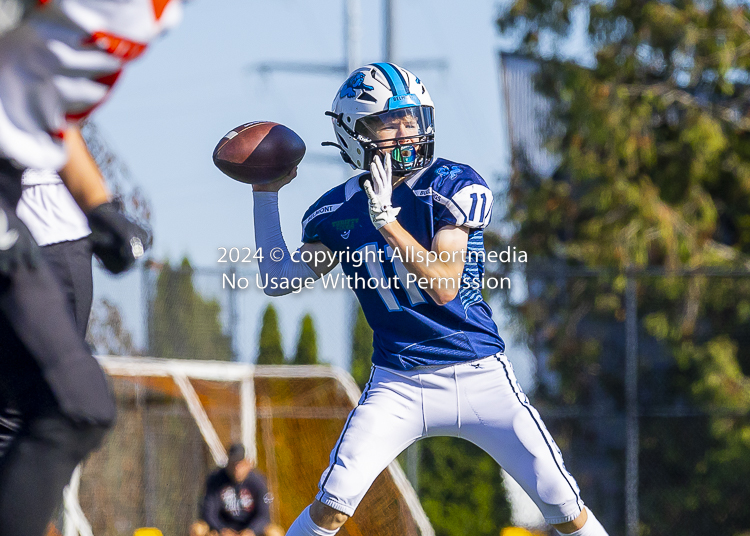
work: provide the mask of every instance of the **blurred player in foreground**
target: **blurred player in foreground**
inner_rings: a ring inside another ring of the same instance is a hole
[[[320,481],[316,500],[300,515],[286,534],[290,536],[332,536],[352,514],[378,474],[404,449],[424,436],[461,436],[486,450],[524,489],[560,534],[604,536],[606,531],[582,501],[577,484],[565,468],[560,451],[523,392],[504,353],[505,347],[481,293],[484,248],[482,231],[490,222],[493,195],[483,179],[469,166],[434,157],[434,106],[425,87],[415,75],[393,64],[376,63],[354,71],[334,99],[331,115],[341,157],[357,169],[370,170],[325,193],[303,216],[302,246],[293,256],[309,262],[292,262],[280,229],[276,192],[295,177],[296,172],[274,183],[254,186],[256,244],[265,254],[259,268],[265,277],[290,280],[299,288],[306,279],[322,277],[340,261],[374,332],[373,370],[357,407],[351,412]],[[316,253],[339,254],[331,262],[316,262],[305,256]],[[268,285],[266,293],[289,293],[287,285]],[[280,247],[284,258],[275,263],[267,252]]]
[[[17,215],[29,230],[64,293],[67,308],[74,321],[80,336],[85,338],[92,303],[93,287],[91,264],[92,256],[91,242],[88,238],[91,232],[85,216],[65,186],[62,178],[55,171],[27,169],[22,176],[23,191],[16,210]],[[0,408],[0,459],[22,426],[22,419],[19,411],[13,407]],[[69,140],[75,137],[78,144],[84,143],[75,129],[68,132]],[[98,174],[98,169],[93,159],[87,155],[92,171]]]
[[[229,447],[227,466],[216,470],[208,477],[203,501],[201,507],[201,519],[191,526],[191,536],[283,536],[284,532],[279,526],[271,523],[270,514],[270,506],[274,497],[269,493],[264,479],[255,471],[253,462],[246,457],[244,448],[240,443]]]
[[[19,410],[24,423],[0,463],[0,535],[40,536],[77,464],[98,445],[115,416],[115,407],[103,372],[91,354],[67,309],[65,298],[29,231],[15,213],[21,193],[21,175],[26,168],[59,170],[63,181],[89,222],[93,251],[110,271],[118,273],[130,267],[150,243],[148,234],[119,211],[111,201],[98,173],[92,173],[87,159],[71,130],[106,97],[125,64],[145,51],[147,43],[180,18],[180,0],[51,0],[19,3],[28,6],[20,19],[0,39],[0,398]]]

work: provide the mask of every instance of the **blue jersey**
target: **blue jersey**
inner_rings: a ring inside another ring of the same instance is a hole
[[[491,309],[481,296],[481,280],[483,276],[483,230],[491,219],[492,195],[484,180],[471,167],[438,158],[427,168],[418,172],[393,191],[392,204],[401,208],[397,221],[427,250],[431,250],[434,235],[446,225],[463,226],[469,230],[468,249],[460,290],[452,301],[442,306],[437,305],[429,295],[414,283],[407,285],[409,275],[399,255],[394,252],[370,221],[367,197],[360,184],[361,174],[327,192],[309,208],[303,219],[303,243],[320,242],[339,255],[343,270],[356,294],[374,334],[373,364],[405,371],[414,367],[447,364],[469,361],[504,351],[504,344],[491,317]],[[382,284],[367,285],[374,279]]]

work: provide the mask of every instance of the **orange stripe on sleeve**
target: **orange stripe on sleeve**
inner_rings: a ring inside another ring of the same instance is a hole
[[[153,3],[154,13],[156,20],[160,19],[166,7],[170,0],[152,0]]]

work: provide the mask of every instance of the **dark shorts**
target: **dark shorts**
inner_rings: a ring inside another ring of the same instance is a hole
[[[78,240],[62,242],[41,247],[43,256],[57,280],[63,292],[68,310],[73,316],[79,335],[85,338],[92,302],[93,289],[92,270],[92,245],[87,237]]]

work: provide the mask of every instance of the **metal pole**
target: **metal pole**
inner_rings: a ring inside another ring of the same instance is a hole
[[[420,445],[418,442],[411,445],[406,452],[406,468],[407,478],[416,492],[418,493],[418,481],[420,449]]]
[[[70,484],[66,487],[63,493],[64,514],[63,523],[63,536],[79,536],[78,528],[75,521],[76,512],[74,506],[70,503],[78,501],[78,492],[80,481],[80,473],[81,465],[79,464],[76,468],[72,476]]]
[[[254,367],[253,369],[253,376],[242,380],[240,393],[241,407],[241,427],[242,441],[247,453],[247,457],[257,465],[256,414],[256,400],[254,380]],[[269,456],[268,451],[265,456]]]
[[[151,321],[151,313],[152,279],[150,276],[150,267],[148,262],[143,264],[140,275],[142,309],[144,313],[142,317],[143,325],[143,344],[142,348],[146,355],[151,355],[151,335],[150,331]]]
[[[141,413],[143,436],[143,463],[141,468],[143,479],[143,510],[145,526],[155,526],[156,499],[155,470],[153,448],[151,444],[152,438],[151,425],[150,427],[147,393],[144,393],[140,385],[136,385],[136,405],[140,409]]]
[[[384,0],[384,57],[386,62],[395,63],[395,42],[394,21],[393,0]]]
[[[229,328],[231,340],[231,348],[234,361],[240,361],[238,338],[238,322],[237,299],[236,289],[229,287]],[[234,281],[236,273],[236,269],[234,265],[229,267],[229,280]]]
[[[345,5],[346,35],[346,42],[345,44],[347,75],[356,69],[361,66],[361,56],[360,47],[361,37],[359,23],[361,17],[360,0],[346,0]]]
[[[638,334],[637,303],[637,282],[635,276],[631,273],[627,276],[626,295],[626,354],[625,377],[626,413],[626,461],[625,480],[626,536],[638,536],[639,514],[638,496],[639,478],[639,431],[638,408]]]

